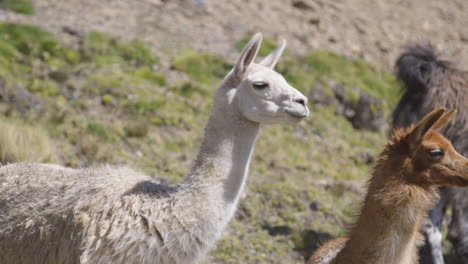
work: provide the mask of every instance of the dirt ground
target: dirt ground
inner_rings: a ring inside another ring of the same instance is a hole
[[[445,55],[456,60],[466,68],[468,56],[468,1],[460,0],[441,1],[437,0],[332,0],[236,0],[230,1],[208,0],[69,0],[65,1],[35,0],[36,16],[25,16],[5,11],[0,11],[0,20],[37,24],[55,33],[65,42],[73,45],[78,40],[75,36],[93,30],[114,34],[128,39],[135,38],[147,41],[160,56],[167,59],[172,57],[182,48],[194,48],[198,50],[208,51],[231,58],[236,54],[232,49],[233,44],[245,37],[248,33],[263,32],[266,36],[277,39],[284,38],[288,40],[290,52],[302,54],[314,49],[323,49],[330,50],[353,57],[360,57],[385,69],[390,69],[399,53],[407,44],[429,40]]]

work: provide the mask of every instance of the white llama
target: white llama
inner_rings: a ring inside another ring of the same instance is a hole
[[[178,186],[163,186],[150,177],[126,168],[74,169],[49,164],[19,163],[0,167],[0,263],[5,264],[61,263],[65,264],[82,263],[124,264],[169,263],[194,263],[211,248],[233,215],[246,179],[250,161],[261,123],[276,123],[288,121],[298,121],[308,116],[307,98],[288,84],[282,76],[273,70],[286,45],[285,41],[259,64],[252,63],[258,51],[262,38],[261,34],[256,34],[246,46],[232,71],[227,75],[216,93],[212,110],[199,153],[188,176]]]

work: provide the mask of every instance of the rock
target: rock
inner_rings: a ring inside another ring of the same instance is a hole
[[[376,43],[375,43],[379,50],[383,53],[388,53],[390,51],[390,47],[383,41],[380,40],[376,41]]]
[[[22,114],[26,114],[28,111],[32,110],[38,112],[42,112],[44,104],[46,103],[45,100],[37,96],[22,88],[17,87],[13,92],[8,94],[8,98],[5,98],[9,104],[13,105],[16,110]]]
[[[309,21],[309,25],[310,24],[317,26],[320,24],[320,17],[316,16],[312,16],[314,17],[309,18],[308,23]]]
[[[251,215],[245,207],[241,205],[236,212],[235,215],[236,220],[243,221],[247,221],[252,217]],[[247,193],[243,191],[242,196],[247,196]]]
[[[345,92],[345,87],[342,85],[333,82],[329,83],[331,84],[333,91],[335,95],[335,97],[340,103],[344,103],[347,100]]]
[[[458,33],[460,34],[460,40],[463,42],[468,42],[468,33],[462,32]]]
[[[358,45],[351,45],[351,46],[350,48],[353,53],[357,53],[358,54],[362,53],[362,48]]]
[[[0,102],[6,99],[7,97],[6,84],[4,80],[0,78]]]
[[[451,40],[453,40],[458,41],[462,39],[460,38],[462,38],[460,33],[458,32],[452,32],[450,35]]]
[[[373,130],[374,131],[379,129],[384,126],[385,122],[383,118],[382,101],[379,99],[371,96],[358,88],[349,88],[339,84],[334,84],[332,87],[336,100],[343,106],[338,111],[350,121],[354,128],[359,129]],[[359,94],[358,99],[351,98],[350,94]],[[346,89],[352,89],[352,93],[347,93]]]
[[[359,34],[366,34],[367,31],[366,26],[367,22],[366,24],[365,20],[357,18],[355,22],[353,24]]]
[[[163,4],[167,2],[168,1],[158,0],[145,0],[149,3],[153,5],[158,7],[163,5]]]
[[[381,128],[385,124],[385,120],[383,118],[382,104],[381,100],[373,97],[369,95],[362,91],[360,91],[360,95],[359,100],[355,108],[355,116],[351,120],[351,122],[355,128],[360,129],[377,130]]]
[[[265,230],[266,229],[271,236],[283,235],[284,236],[289,235],[292,233],[292,229],[288,226],[284,225],[278,226],[271,226],[268,224],[266,224],[262,226]]]
[[[70,35],[75,36],[82,38],[84,37],[84,34],[80,32],[80,31],[73,28],[70,26],[66,25],[62,27],[62,31]]]
[[[368,152],[366,152],[365,155],[365,164],[367,165],[371,165],[375,162],[375,158],[373,154]]]
[[[353,118],[356,114],[355,110],[352,108],[345,108],[343,114],[344,116],[350,120],[353,119]]]
[[[319,201],[315,200],[314,200],[310,202],[309,207],[312,211],[318,211],[319,209]]]
[[[422,29],[427,32],[431,30],[432,28],[432,27],[429,21],[425,20],[425,22],[424,20],[421,26]]]
[[[332,238],[332,237],[329,233],[323,232],[316,230],[307,229],[303,230],[294,232],[292,239],[294,243],[296,250],[297,250],[306,254],[309,255],[316,250],[326,241]]]
[[[327,96],[324,92],[324,88],[322,84],[318,83],[316,83],[312,90],[311,88],[308,97],[308,99],[312,104],[329,105],[333,104],[335,100],[333,97]]]
[[[69,79],[69,73],[63,70],[54,70],[56,71],[52,71],[49,73],[49,77],[54,80],[62,83]]]
[[[299,9],[306,10],[311,10],[311,9],[315,10],[316,8],[316,6],[314,2],[310,0],[293,0],[292,3],[293,6]]]

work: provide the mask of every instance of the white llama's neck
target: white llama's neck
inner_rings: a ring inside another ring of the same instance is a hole
[[[222,86],[216,94],[213,108],[208,123],[205,128],[205,134],[200,149],[199,153],[192,168],[191,172],[184,182],[188,189],[194,189],[197,193],[208,196],[210,200],[217,200],[217,205],[231,211],[225,215],[229,218],[233,211],[238,200],[245,183],[252,154],[259,130],[259,124],[250,121],[241,116],[235,105],[236,103],[234,98],[235,90]]]

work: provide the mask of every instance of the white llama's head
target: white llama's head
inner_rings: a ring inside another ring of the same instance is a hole
[[[251,121],[261,123],[276,123],[286,121],[300,121],[309,115],[309,111],[307,107],[307,98],[297,90],[287,83],[283,76],[273,70],[284,50],[287,42],[283,40],[279,47],[266,57],[258,64],[253,63],[261,44],[262,38],[261,34],[257,33],[247,44],[243,50],[236,64],[228,77],[235,88],[235,94],[234,101],[240,113],[246,118]]]

